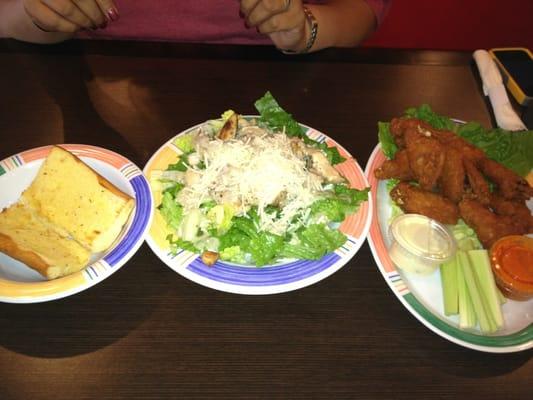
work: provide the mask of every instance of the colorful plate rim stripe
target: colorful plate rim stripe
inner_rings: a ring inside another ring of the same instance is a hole
[[[153,201],[149,185],[142,172],[137,166],[125,157],[110,150],[91,145],[77,144],[60,144],[60,146],[83,158],[90,158],[103,162],[120,173],[121,177],[131,186],[135,200],[135,207],[126,227],[121,234],[118,241],[108,250],[104,256],[84,269],[78,272],[65,277],[49,281],[35,282],[17,282],[0,279],[0,301],[12,303],[31,303],[42,302],[66,297],[84,290],[104,280],[121,267],[128,261],[143,243],[144,236],[150,225],[153,213]],[[0,176],[31,162],[44,159],[53,146],[43,146],[22,152],[0,161]]]
[[[173,256],[155,240],[150,230],[145,239],[156,255],[169,267],[186,278],[204,286],[221,291],[241,294],[256,295],[280,293],[299,289],[317,282],[332,274],[346,264],[357,252],[364,242],[370,226],[372,211],[371,200],[363,203],[357,212],[346,219],[339,228],[348,238],[345,244],[335,251],[316,261],[304,260],[292,260],[276,265],[260,267],[241,266],[218,261],[211,267],[205,266],[197,255],[187,251],[183,251]],[[336,146],[340,152],[347,160],[336,167],[348,178],[353,187],[360,189],[368,187],[368,183],[360,166],[347,150],[322,133],[302,124],[311,138]],[[145,166],[144,172],[149,180],[152,170],[158,169],[153,167],[169,155],[169,151],[176,152],[172,142],[176,137],[193,131],[206,122],[194,126],[174,136],[158,149]],[[154,218],[152,228],[156,228],[164,221]]]
[[[517,352],[533,348],[533,325],[529,325],[523,329],[512,334],[501,336],[486,336],[464,331],[446,322],[429,310],[409,291],[388,255],[379,225],[377,197],[378,181],[372,173],[386,158],[378,144],[373,151],[366,165],[365,174],[371,186],[373,207],[373,216],[371,226],[369,231],[368,240],[372,253],[381,273],[392,291],[407,309],[423,324],[437,334],[455,343],[465,347],[481,351],[499,353]]]

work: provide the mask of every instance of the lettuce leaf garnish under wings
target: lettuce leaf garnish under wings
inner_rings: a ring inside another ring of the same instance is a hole
[[[398,149],[395,143],[392,135],[389,128],[391,123],[385,122],[378,122],[378,138],[381,145],[381,148],[383,152],[388,159],[392,159]]]
[[[453,120],[448,117],[439,115],[434,112],[428,104],[423,104],[416,108],[410,108],[405,111],[404,114],[407,117],[420,119],[428,123],[434,127],[438,129],[455,130],[456,125]]]
[[[512,132],[497,128],[488,130],[484,128],[478,123],[471,122],[458,127],[457,133],[465,139],[483,150],[489,158],[499,162],[512,170],[521,176],[526,176],[533,168],[533,131],[518,131]]]

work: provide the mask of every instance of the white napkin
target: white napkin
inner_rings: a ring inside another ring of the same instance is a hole
[[[484,50],[477,50],[473,53],[473,57],[477,65],[483,84],[484,95],[488,95],[493,109],[496,121],[498,126],[504,129],[513,131],[526,129],[526,127],[515,112],[511,105],[505,88],[503,84],[502,78],[497,66],[488,52]]]

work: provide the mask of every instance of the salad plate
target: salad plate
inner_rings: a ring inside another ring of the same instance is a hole
[[[533,348],[533,300],[519,302],[507,299],[502,308],[505,323],[504,327],[493,334],[483,335],[475,330],[460,330],[457,316],[445,316],[442,301],[442,293],[440,275],[438,269],[428,277],[405,272],[397,268],[391,260],[388,250],[391,243],[388,233],[388,228],[392,212],[392,203],[387,188],[387,182],[378,180],[374,175],[373,171],[387,159],[378,143],[372,153],[365,169],[365,174],[370,184],[372,194],[370,198],[373,204],[373,216],[368,238],[369,244],[375,260],[381,273],[391,290],[410,313],[429,329],[446,339],[462,346],[479,351],[498,353],[505,353],[521,351]]]
[[[82,161],[135,200],[135,206],[126,224],[112,246],[104,252],[92,255],[90,264],[81,271],[53,280],[46,280],[38,273],[24,264],[0,252],[0,301],[14,303],[32,303],[48,301],[63,298],[85,290],[107,278],[125,264],[139,248],[150,225],[153,213],[152,198],[148,183],[139,168],[126,158],[112,151],[94,146],[79,144],[61,144],[62,147],[79,157]],[[30,184],[53,146],[44,146],[22,152],[0,161],[0,209],[14,203]]]
[[[241,294],[256,295],[272,294],[295,290],[315,283],[327,277],[345,265],[357,252],[362,245],[370,226],[371,213],[371,205],[369,201],[363,201],[355,213],[349,215],[337,228],[348,238],[340,247],[317,260],[287,259],[260,266],[240,264],[232,262],[218,260],[211,266],[204,264],[199,254],[188,250],[170,251],[167,239],[168,231],[167,224],[159,212],[155,213],[152,225],[146,239],[148,244],[158,257],[170,268],[184,277],[203,286],[222,291]],[[300,124],[307,136],[317,142],[336,147],[345,161],[334,166],[347,180],[350,187],[361,190],[368,188],[368,183],[361,168],[357,162],[344,148],[321,132]],[[162,191],[156,189],[150,177],[157,171],[165,170],[170,164],[176,163],[180,153],[175,144],[176,139],[195,132],[206,123],[202,123],[184,131],[169,140],[155,152],[144,168],[144,173],[150,180],[154,197],[154,208],[161,204]],[[255,116],[245,116],[249,119]]]

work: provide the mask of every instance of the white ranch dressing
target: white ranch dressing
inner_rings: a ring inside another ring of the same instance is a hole
[[[391,259],[397,267],[405,271],[420,274],[431,274],[439,265],[448,260],[455,254],[456,246],[454,239],[445,226],[434,220],[419,214],[405,214],[397,217],[392,221],[389,231],[392,243],[389,249],[389,255]]]

